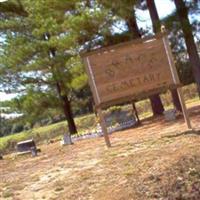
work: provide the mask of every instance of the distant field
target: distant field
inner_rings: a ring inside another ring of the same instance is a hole
[[[5,152],[7,148],[7,150],[13,150],[17,142],[20,141],[32,138],[34,138],[35,141],[40,143],[43,142],[48,142],[48,140],[58,137],[61,137],[66,131],[67,133],[67,123],[68,122],[64,121],[62,122],[61,122],[50,125],[37,128],[34,128],[30,130],[21,132],[16,134],[10,135],[3,137],[0,138],[0,151]],[[76,118],[75,121],[79,130],[80,130],[79,134],[82,134],[84,131],[84,126],[85,128],[87,127],[91,128],[95,126],[96,123],[94,114],[90,114],[92,115],[88,115]]]
[[[35,128],[31,130],[22,132],[20,133],[7,136],[0,138],[0,152],[4,152],[8,151],[13,150],[17,142],[23,140],[27,139],[34,138],[35,141],[39,143],[46,142],[51,139],[60,138],[67,130],[67,123],[68,122],[65,121],[57,123],[51,125],[45,126],[39,128]],[[75,118],[75,120],[78,130],[78,134],[82,135],[95,128],[97,123],[97,120],[94,114],[90,114],[88,115],[87,115]],[[193,84],[183,88],[183,93],[187,103],[187,106],[190,107],[200,104],[199,98],[196,91],[196,86]],[[149,100],[142,100],[144,101],[137,102],[136,105],[139,115],[140,118],[143,119],[152,115],[150,104]],[[165,93],[167,94],[162,94],[161,97],[166,110],[173,107],[171,103],[171,97],[169,92]],[[130,105],[127,105],[120,107],[121,110],[126,110],[130,112],[131,113],[132,106]],[[119,109],[119,107],[116,107],[116,109]]]

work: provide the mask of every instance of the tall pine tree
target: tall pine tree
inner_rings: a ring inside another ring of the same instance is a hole
[[[192,67],[194,77],[197,85],[199,95],[200,97],[200,59],[198,53],[197,48],[195,44],[194,37],[192,31],[192,27],[189,20],[188,15],[188,9],[183,0],[174,0],[177,10],[177,11],[181,25],[184,34],[185,42],[187,47],[187,51],[189,56],[189,60]]]
[[[155,2],[154,0],[146,0],[150,15],[153,26],[153,30],[155,34],[156,33],[160,32],[161,24],[158,14],[156,7]],[[181,105],[178,97],[178,93],[177,93],[176,89],[172,90],[171,91],[172,97],[174,105],[178,111],[182,111]]]

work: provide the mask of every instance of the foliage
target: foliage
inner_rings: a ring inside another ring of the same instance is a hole
[[[6,92],[15,92],[21,95],[7,104],[11,112],[23,113],[23,117],[18,120],[18,124],[23,123],[27,130],[37,124],[42,125],[63,119],[64,114],[62,100],[62,95],[67,96],[73,109],[73,114],[79,115],[93,111],[91,92],[87,83],[87,78],[79,54],[82,51],[86,51],[130,40],[135,37],[129,30],[128,21],[136,17],[135,9],[147,9],[143,1],[118,0],[117,2],[113,2],[105,0],[66,0],[60,1],[48,0],[37,0],[33,1],[29,0],[17,1],[14,0],[0,4],[0,33],[3,40],[0,44],[0,90]],[[187,84],[193,82],[192,71],[189,63],[184,41],[183,35],[176,12],[162,20],[168,29],[171,43],[176,62],[177,67],[182,83]],[[199,4],[192,0],[187,2],[191,16],[199,16]],[[193,31],[199,44],[199,22],[198,17],[192,19]],[[147,30],[139,30],[142,35],[152,34]],[[57,83],[61,84],[61,95],[58,94]],[[12,129],[12,125],[5,132]]]
[[[62,121],[64,122],[61,122],[42,127],[36,128],[26,131],[24,131],[18,134],[14,134],[3,137],[0,138],[0,151],[5,151],[14,150],[16,143],[23,140],[34,138],[34,140],[38,143],[44,142],[54,138],[59,137],[63,134],[66,133],[66,121]],[[77,118],[76,121],[77,125],[79,129],[79,134],[84,130],[95,125],[95,119],[94,115],[88,115],[86,116]]]
[[[79,57],[76,56],[76,51],[71,47],[76,43],[75,36],[71,34],[66,25],[70,24],[70,16],[66,16],[66,12],[72,13],[79,1],[66,1],[62,3],[60,2],[35,1],[33,2],[28,0],[23,2],[25,10],[29,13],[27,17],[19,16],[8,17],[7,20],[0,23],[0,28],[5,36],[5,41],[2,45],[0,74],[2,74],[0,82],[3,91],[19,92],[23,92],[21,97],[19,97],[13,105],[16,105],[31,123],[42,118],[53,106],[58,108],[64,105],[62,96],[67,96],[71,101],[75,91],[85,86],[87,80],[82,68],[83,68]],[[68,116],[72,117],[70,111],[65,107],[63,107],[65,115],[68,112]]]
[[[117,113],[121,111],[121,107],[119,106],[112,106],[114,107],[110,107],[108,110],[109,113]]]
[[[41,143],[47,141],[51,139],[56,139],[66,132],[66,121],[61,121],[63,122],[59,122],[41,127],[40,128],[41,124],[40,123],[39,127],[30,128],[29,124],[26,124],[22,133],[14,134],[3,137],[0,138],[0,152],[3,151],[3,152],[7,151],[14,150],[16,143],[23,140],[34,138],[34,139],[37,143]],[[76,123],[78,128],[78,135],[82,135],[83,134],[88,133],[88,130],[95,129],[98,122],[95,115],[93,114],[90,114],[79,117],[76,117],[75,120]],[[192,85],[186,86],[183,89],[184,98],[189,102],[193,104],[194,103],[199,101],[198,97],[197,96],[196,87],[193,83]],[[149,103],[146,99],[145,101],[141,101],[136,104],[136,108],[137,107],[140,114],[140,118],[142,119],[148,116],[151,116],[151,108]],[[107,110],[106,114],[113,112],[117,112],[120,111],[118,110],[127,112],[128,111],[130,115],[132,112],[132,106],[128,105],[129,106],[125,105],[126,106],[115,106]],[[171,101],[171,96],[167,93],[162,95],[162,97],[164,104],[166,108],[172,108]],[[17,123],[16,121],[11,123],[11,125]],[[25,129],[26,126],[28,126],[29,130]]]

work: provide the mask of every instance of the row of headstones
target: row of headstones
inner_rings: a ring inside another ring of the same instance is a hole
[[[62,145],[69,144],[70,144],[74,141],[90,138],[94,138],[102,136],[103,134],[100,124],[97,124],[97,126],[96,130],[92,131],[89,133],[85,134],[81,136],[72,136],[72,142],[71,139],[69,136],[70,135],[65,134],[62,141],[61,142]],[[17,151],[20,153],[26,152],[30,152],[32,155],[33,156],[37,156],[38,149],[37,148],[35,143],[33,139],[29,140],[28,140],[20,142],[17,145]],[[118,126],[112,126],[108,127],[108,133],[110,134],[116,131],[122,130],[122,129],[131,127],[136,124],[135,120],[131,120],[120,123]],[[0,159],[3,159],[3,157],[4,156],[0,155]]]
[[[90,138],[94,138],[102,136],[103,134],[100,124],[97,124],[97,125],[96,129],[90,132],[80,136],[81,135],[72,136],[72,142],[70,136],[66,134],[65,134],[62,141],[61,142],[62,145],[69,144],[70,144],[74,141]],[[37,156],[37,151],[38,153],[39,149],[37,149],[36,145],[33,139],[32,140],[28,140],[20,142],[17,144],[17,148],[18,152],[24,152],[29,151],[32,155],[33,156]],[[137,124],[137,122],[133,119],[132,119],[122,122],[115,126],[109,126],[108,129],[108,133],[111,134],[116,131],[118,131],[122,130],[126,128],[129,128]],[[176,117],[176,113],[173,108],[172,110],[165,111],[165,117],[167,121],[170,121],[175,119]],[[0,153],[0,160],[4,158],[3,157]]]
[[[119,131],[124,129],[129,128],[136,125],[137,123],[135,119],[133,117],[132,119],[122,122],[115,126],[109,126],[108,129],[108,133],[110,134],[116,131]],[[96,130],[94,130],[90,132],[83,135],[80,135],[72,136],[72,140],[75,141],[83,139],[92,138],[94,138],[102,136],[103,134],[100,124],[97,124]],[[171,121],[176,119],[176,111],[174,109],[170,109],[170,110],[164,112],[165,118],[167,121]]]
[[[81,140],[83,139],[94,138],[103,136],[103,132],[101,128],[100,124],[97,124],[97,125],[96,129],[95,129],[90,132],[83,135],[78,135],[72,136],[72,140],[75,141]],[[122,122],[115,126],[111,126],[106,129],[108,129],[108,133],[111,134],[116,131],[118,131],[122,130],[126,128],[129,128],[135,125],[136,125],[136,121],[132,119],[132,120]]]

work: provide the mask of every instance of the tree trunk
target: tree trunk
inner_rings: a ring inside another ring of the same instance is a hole
[[[70,135],[71,136],[72,134],[76,134],[77,132],[76,126],[74,121],[73,116],[71,109],[70,101],[68,100],[68,96],[64,93],[63,95],[62,90],[63,90],[62,85],[63,85],[61,81],[59,81],[59,80],[55,74],[55,69],[52,68],[52,72],[54,79],[56,83],[56,85],[57,91],[61,101],[64,113],[65,116],[68,123],[68,127]],[[50,48],[49,51],[49,56],[53,55],[51,56],[55,57],[56,55],[56,49],[54,48]],[[44,36],[44,40],[49,40],[50,38],[50,34],[48,33],[47,32]],[[57,68],[57,73],[61,74],[59,73],[61,73]]]
[[[197,84],[198,92],[200,97],[200,59],[198,54],[197,47],[196,47],[192,31],[192,29],[191,25],[189,21],[188,14],[188,10],[183,0],[174,0],[177,10],[177,11],[181,25],[183,31],[187,49],[189,56],[189,60],[192,67],[194,77]]]
[[[177,91],[177,89],[173,89],[172,91],[171,89],[171,94],[174,105],[177,111],[183,112],[182,111],[182,109],[181,105]]]
[[[63,109],[66,119],[68,123],[68,126],[70,135],[78,133],[77,132],[76,126],[74,121],[73,116],[71,109],[70,102],[68,99],[67,95],[64,94],[63,96],[62,91],[60,83],[57,82],[56,84],[58,93],[62,103]]]
[[[131,17],[133,16],[129,17],[127,17],[126,20],[126,22],[130,32],[132,33],[132,37],[133,39],[137,38],[141,38],[141,36],[142,36],[140,32],[136,21],[136,17],[135,16]],[[132,101],[133,113],[137,115],[136,116],[138,124],[140,123],[140,121],[137,110],[135,106],[135,103],[133,102]]]
[[[156,33],[160,32],[161,25],[158,13],[156,8],[155,1],[153,0],[147,0],[147,6],[149,10],[150,15],[153,26],[153,30],[155,34]],[[179,101],[177,90],[171,90],[171,92],[173,103],[176,109],[182,112],[181,104],[180,103],[180,99]],[[150,98],[152,103],[153,104],[155,104],[152,102],[152,98],[156,98],[154,97]],[[162,108],[164,112],[164,108],[163,107],[160,107],[161,110]],[[156,110],[156,105],[152,105],[154,107],[155,107]],[[159,100],[155,100],[153,101],[157,101]]]
[[[154,95],[149,97],[150,99],[152,110],[154,116],[163,114],[164,108],[162,104],[161,100],[158,94]],[[133,38],[139,38],[141,37],[141,33],[140,32],[137,24],[135,15],[132,16],[127,18],[127,24],[129,28],[129,29],[133,34]]]
[[[130,17],[128,17],[126,18],[126,22],[130,32],[132,33],[132,37],[133,39],[140,38],[142,37],[140,36],[142,36],[140,32],[137,24],[135,15],[134,15]]]
[[[150,99],[150,101],[154,117],[155,116],[162,115],[164,111],[164,108],[160,97],[159,94],[154,94],[156,95],[153,95],[149,97]]]
[[[94,104],[92,96],[91,98],[89,98],[87,106],[88,106],[88,112],[90,113],[94,113],[94,105],[93,107]]]
[[[160,31],[160,28],[161,26],[159,17],[156,7],[154,0],[146,0],[148,9],[149,9],[149,12],[151,19],[153,27],[154,34],[155,33],[156,33]]]
[[[141,120],[140,122],[139,116],[135,105],[135,102],[132,102],[133,111],[133,115],[136,120],[137,120],[137,124],[141,124]]]

